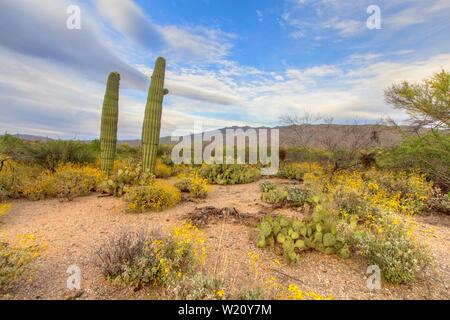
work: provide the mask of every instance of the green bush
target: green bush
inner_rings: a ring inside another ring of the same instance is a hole
[[[33,144],[25,141],[23,139],[7,134],[0,137],[0,155],[9,156],[12,160],[22,162],[26,162],[30,163],[34,161]]]
[[[90,144],[77,141],[54,140],[50,140],[42,143],[37,143],[33,145],[33,154],[34,162],[42,166],[46,169],[55,170],[58,165],[67,163],[84,164],[94,163],[97,155]]]
[[[260,185],[261,192],[266,193],[264,192],[268,192],[272,190],[275,190],[277,187],[273,182],[269,181],[262,181]]]
[[[310,199],[310,193],[308,190],[302,189],[294,186],[292,187],[288,187],[285,189],[287,193],[287,197],[286,200],[291,204],[294,206],[299,207],[311,202]]]
[[[223,282],[218,279],[198,273],[191,277],[184,277],[173,289],[174,298],[178,300],[210,300],[223,299],[224,297],[221,293]]]
[[[358,231],[353,233],[351,241],[356,250],[362,255],[368,258],[369,262],[379,266],[384,279],[391,283],[397,284],[410,282],[414,280],[417,273],[430,264],[431,260],[427,254],[426,249],[411,239],[401,225],[391,225],[386,227],[388,229],[381,235],[375,235],[366,231]]]
[[[271,189],[267,191],[262,193],[261,198],[262,201],[269,204],[278,205],[284,204],[286,201],[288,196],[286,191],[275,188],[276,189]]]
[[[403,170],[419,169],[422,172],[427,174],[433,181],[438,186],[445,192],[450,191],[450,133],[435,130],[421,137],[416,136],[407,138],[394,149],[380,155],[377,161],[383,167],[392,170],[398,169]]]
[[[95,140],[91,143],[87,143],[79,141],[59,140],[35,141],[28,141],[9,135],[5,135],[0,138],[0,153],[10,157],[15,161],[39,165],[46,169],[54,171],[58,165],[67,163],[82,164],[90,164],[94,163],[98,154],[99,150],[98,144]]]

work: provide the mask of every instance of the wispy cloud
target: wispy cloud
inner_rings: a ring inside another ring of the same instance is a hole
[[[380,0],[384,29],[372,32],[365,29],[366,7],[371,1],[349,2],[326,0],[290,0],[278,13],[282,28],[276,25],[270,10],[253,8],[256,14],[255,25],[262,27],[273,23],[265,36],[279,28],[284,33],[272,35],[273,48],[264,48],[264,57],[249,53],[244,60],[239,56],[245,46],[260,44],[262,38],[252,39],[243,30],[193,23],[171,24],[153,20],[151,14],[132,1],[108,0],[74,1],[40,0],[38,15],[32,0],[2,0],[0,14],[0,125],[3,130],[71,138],[75,136],[85,138],[97,136],[106,76],[113,70],[121,72],[119,138],[139,138],[152,63],[157,55],[163,54],[167,59],[166,86],[171,92],[165,99],[162,134],[166,135],[177,129],[189,130],[195,121],[203,121],[206,129],[243,124],[256,125],[277,125],[280,115],[300,113],[305,110],[333,117],[340,122],[356,118],[371,122],[382,116],[390,116],[400,120],[406,115],[386,105],[383,98],[384,87],[401,80],[418,81],[443,68],[450,69],[450,46],[443,41],[440,32],[446,28],[443,18],[450,8],[448,1],[430,0],[428,7],[421,2]],[[77,2],[82,8],[82,29],[71,31],[65,28],[66,6]],[[295,59],[306,51],[310,52],[310,59]],[[418,24],[411,24],[409,18],[419,14]],[[278,51],[283,59],[273,58]],[[417,38],[420,42],[429,45],[417,46]]]

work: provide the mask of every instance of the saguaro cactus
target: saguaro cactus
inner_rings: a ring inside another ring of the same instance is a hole
[[[116,72],[111,72],[108,77],[106,90],[103,104],[101,120],[100,140],[101,160],[101,168],[106,174],[110,173],[112,169],[116,151],[117,135],[118,111],[119,90],[120,74]]]
[[[142,137],[143,160],[142,163],[144,171],[153,173],[155,165],[158,145],[159,141],[161,125],[162,105],[164,95],[168,94],[168,90],[164,88],[164,83],[166,60],[161,57],[157,58],[151,79],[145,111],[145,115],[143,124]]]

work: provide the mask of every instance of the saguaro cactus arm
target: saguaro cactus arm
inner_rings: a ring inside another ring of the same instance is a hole
[[[142,134],[143,162],[143,167],[144,171],[154,172],[154,169],[156,161],[156,157],[160,134],[161,125],[162,107],[163,99],[164,95],[168,94],[168,90],[164,88],[164,83],[166,62],[164,58],[159,57],[156,61],[149,89],[145,112]]]
[[[106,174],[110,173],[112,169],[116,151],[117,135],[118,111],[119,90],[120,74],[116,72],[111,72],[108,77],[106,90],[103,104],[101,120],[100,139],[101,161],[101,168]]]

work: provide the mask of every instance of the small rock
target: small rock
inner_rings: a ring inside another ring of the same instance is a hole
[[[75,290],[69,291],[64,294],[64,299],[69,300],[74,300],[79,298],[84,294],[84,290],[80,289],[81,290]]]

